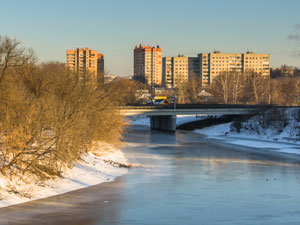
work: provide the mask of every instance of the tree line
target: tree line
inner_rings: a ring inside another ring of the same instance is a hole
[[[77,74],[69,70],[63,63],[37,63],[37,58],[31,50],[25,48],[17,40],[6,37],[0,37],[0,171],[4,176],[35,179],[42,181],[57,176],[61,176],[63,169],[67,167],[72,167],[75,162],[80,159],[81,155],[87,152],[100,142],[105,142],[117,145],[121,137],[124,125],[123,118],[115,108],[123,102],[119,99],[123,92],[119,85],[109,85],[97,90],[90,76],[86,76],[84,80],[80,79]]]
[[[185,81],[177,84],[176,89],[163,91],[158,95],[165,95],[169,97],[175,95],[179,104],[198,104],[205,103],[228,104],[271,104],[285,106],[293,106],[299,104],[300,90],[300,73],[292,76],[284,76],[284,75],[272,77],[273,76],[264,76],[254,71],[248,71],[244,73],[235,71],[224,71],[211,80],[211,84],[207,86],[202,86],[200,78],[196,77],[192,77]],[[123,86],[130,87],[131,92],[127,90],[128,95],[124,102],[128,104],[135,104],[139,102],[136,98],[134,94],[138,89],[151,89],[150,87],[137,81],[123,79]],[[210,97],[198,95],[203,90],[210,94]],[[296,67],[295,74],[298,71]],[[152,93],[154,97],[156,93]]]
[[[248,104],[272,104],[285,106],[292,105],[297,105],[299,97],[300,91],[300,77],[295,76],[291,77],[281,77],[273,79],[269,76],[265,76],[253,71],[249,71],[245,73],[233,72],[224,72],[217,76],[208,89],[215,96],[215,100],[219,103]]]
[[[217,103],[224,104],[270,104],[286,106],[298,105],[300,94],[300,76],[281,76],[276,78],[272,78],[269,76],[264,76],[254,71],[249,71],[244,73],[233,71],[225,71],[214,77],[209,86],[202,86],[200,78],[194,77],[190,78],[188,81],[178,84],[174,92],[177,97],[178,103],[185,104]],[[204,90],[211,95],[211,97],[201,96],[198,94]]]

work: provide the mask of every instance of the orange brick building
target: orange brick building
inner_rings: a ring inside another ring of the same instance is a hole
[[[97,88],[101,87],[104,82],[104,56],[103,54],[99,54],[97,51],[88,49],[89,48],[78,48],[75,50],[67,50],[67,65],[70,69],[79,74],[80,77],[83,78],[88,74],[91,74],[97,85]]]
[[[145,46],[140,45],[139,47],[135,45],[134,54],[134,77],[138,78],[139,80],[143,80],[149,84],[151,86],[161,86],[162,84],[162,66],[161,49],[158,45],[157,47]]]

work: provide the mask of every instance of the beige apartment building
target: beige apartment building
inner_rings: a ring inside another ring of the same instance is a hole
[[[193,77],[200,77],[203,87],[212,83],[216,76],[225,71],[234,71],[242,73],[246,73],[248,71],[253,71],[258,73],[266,77],[270,76],[270,54],[257,54],[252,52],[240,53],[222,53],[218,51],[213,52],[215,53],[204,53],[198,54],[198,57],[184,57],[182,54],[177,57],[164,57],[162,63],[163,67],[162,71],[162,85],[167,88],[176,88],[179,83],[187,81]]]
[[[216,51],[213,53],[202,53],[198,55],[199,60],[200,72],[200,77],[204,86],[209,84],[213,82],[214,78],[222,72],[227,71],[235,71],[243,73],[249,71],[253,71],[259,73],[264,76],[270,76],[270,54],[257,54],[252,52],[248,52],[244,54],[237,53],[223,53]]]
[[[94,50],[90,50],[89,48],[78,48],[75,50],[67,50],[67,65],[70,69],[78,74],[80,78],[84,78],[87,74],[91,74],[92,75],[94,80],[97,87],[98,88],[102,86],[104,82],[104,56],[103,54],[99,54],[98,52]]]
[[[162,66],[161,49],[158,45],[157,47],[145,46],[140,45],[139,47],[135,45],[134,54],[134,77],[139,80],[147,82],[151,87],[154,86],[161,86],[162,84]]]
[[[178,55],[178,57],[165,57],[163,58],[162,67],[163,68],[162,85],[167,88],[176,88],[181,83],[188,81],[189,77],[189,58],[182,55]]]
[[[252,71],[254,71],[264,76],[270,76],[270,54],[257,54],[252,52],[248,52],[244,54],[243,55],[243,72]]]

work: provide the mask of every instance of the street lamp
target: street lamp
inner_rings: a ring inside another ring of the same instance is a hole
[[[173,103],[173,107],[175,111],[176,108],[176,97],[174,94],[171,98],[171,103]]]

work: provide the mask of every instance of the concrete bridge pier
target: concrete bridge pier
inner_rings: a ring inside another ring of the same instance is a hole
[[[150,121],[151,129],[156,129],[160,130],[171,131],[175,132],[176,130],[176,116],[174,115],[167,115],[165,116],[150,116]]]

